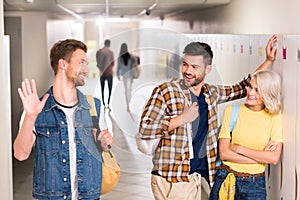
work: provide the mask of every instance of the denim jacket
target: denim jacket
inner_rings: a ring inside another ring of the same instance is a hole
[[[47,92],[50,95],[41,113],[39,114],[35,123],[36,138],[34,154],[35,156],[34,162],[33,185],[33,197],[37,199],[47,199],[51,200],[62,199],[71,199],[70,166],[69,151],[68,128],[66,116],[55,101],[53,95],[51,87]],[[93,126],[92,119],[89,112],[90,107],[84,95],[78,90],[77,91],[79,102],[78,106],[75,111],[73,117],[75,129],[76,151],[77,183],[78,181],[78,199],[100,199],[102,173],[102,163],[101,154],[94,141],[92,131]]]

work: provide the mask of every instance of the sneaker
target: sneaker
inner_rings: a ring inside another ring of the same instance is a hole
[[[111,109],[108,104],[106,107],[105,105],[105,109],[107,109],[110,113]]]

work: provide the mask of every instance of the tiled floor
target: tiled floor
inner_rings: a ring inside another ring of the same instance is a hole
[[[101,196],[101,200],[117,200],[121,199],[126,200],[154,200],[153,196],[151,192],[150,181],[150,171],[152,167],[151,157],[142,154],[137,149],[134,137],[138,130],[138,125],[139,119],[145,100],[149,97],[153,87],[159,82],[161,82],[164,77],[160,77],[161,73],[156,71],[146,72],[146,69],[143,74],[146,76],[138,80],[134,80],[132,94],[132,99],[130,105],[131,112],[130,113],[126,111],[124,87],[122,82],[114,79],[112,100],[111,101],[111,113],[106,110],[103,114],[105,120],[101,122],[102,126],[108,126],[108,129],[114,134],[114,143],[112,149],[120,164],[121,168],[121,176],[118,184],[113,191]],[[13,160],[14,172],[14,177],[13,179],[14,185],[13,189],[14,193],[14,200],[31,200],[32,182],[33,155],[29,159],[23,162]],[[82,89],[84,93],[95,93],[100,94],[98,80],[87,80],[87,87]],[[97,87],[88,87],[92,85]]]

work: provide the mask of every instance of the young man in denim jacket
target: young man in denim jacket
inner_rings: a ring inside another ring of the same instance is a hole
[[[33,190],[32,194],[35,199],[49,199],[53,200],[58,199],[99,199],[101,191],[102,169],[102,163],[101,154],[95,141],[96,130],[93,126],[92,119],[89,112],[90,106],[85,97],[76,87],[84,85],[87,72],[87,48],[85,44],[77,40],[71,39],[59,41],[52,47],[50,55],[51,65],[55,74],[54,82],[45,95],[39,99],[37,93],[36,85],[34,80],[30,81],[26,79],[22,83],[22,87],[18,89],[19,95],[22,101],[24,109],[24,113],[19,132],[14,144],[14,156],[19,160],[24,160],[28,158],[34,144],[34,161],[33,184]],[[101,132],[97,139],[101,145],[102,150],[107,151],[108,145],[112,144],[113,139],[109,132],[106,130]],[[95,103],[100,105],[99,101]]]

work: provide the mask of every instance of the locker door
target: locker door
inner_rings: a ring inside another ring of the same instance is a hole
[[[213,62],[213,72],[215,77],[214,82],[214,84],[222,84],[221,71],[221,65],[222,67],[221,58],[221,39],[222,35],[217,34],[213,36],[214,38],[214,42],[212,44],[213,51],[214,55]]]
[[[249,69],[249,40],[250,36],[248,35],[241,35],[240,38],[239,48],[240,56],[240,65],[238,69],[239,79],[240,79],[250,73],[252,72]]]
[[[259,40],[260,36],[258,35],[250,35],[249,42],[249,72],[253,72],[257,67],[259,63]]]
[[[283,149],[282,158],[281,162],[276,166],[271,166],[270,179],[270,199],[279,199],[278,194],[280,190],[280,198],[288,200],[295,199],[296,191],[296,173],[297,167],[295,159],[297,156],[299,161],[300,157],[296,155],[297,149],[298,151],[300,147],[296,147],[296,101],[297,94],[296,90],[297,70],[297,36],[291,35],[286,35],[282,36],[279,36],[277,58],[276,64],[274,66],[274,70],[278,72],[282,75],[283,80],[282,84],[283,98],[284,96],[283,105],[283,129],[285,137],[285,141]],[[283,59],[283,47],[287,50],[285,59]]]
[[[222,35],[221,40],[221,68],[220,72],[222,80],[223,80],[223,84],[231,84],[233,80],[233,44],[233,36],[231,35]]]
[[[258,56],[259,60],[258,59],[259,64],[260,64],[265,61],[266,57],[265,48],[269,40],[272,35],[260,35],[259,42],[259,58]]]
[[[244,77],[250,73],[252,73],[252,71],[250,71],[249,62],[250,57],[249,52],[249,35],[239,35],[239,40],[237,45],[237,49],[239,60],[239,62],[237,68],[236,82],[241,80]],[[240,104],[245,103],[245,98],[235,101],[235,104]],[[235,57],[234,59],[236,59]]]
[[[296,56],[297,63],[295,66],[297,69],[296,89],[297,96],[296,99],[296,105],[295,105],[297,109],[296,110],[296,174],[297,179],[296,195],[297,199],[300,199],[300,186],[299,182],[300,178],[300,152],[299,154],[300,146],[299,148],[300,140],[300,135],[299,137],[300,131],[300,35],[298,35],[297,38],[297,58]]]
[[[232,64],[233,62],[232,68],[233,68],[231,72],[232,74],[232,78],[231,83],[236,82],[240,80],[239,70],[240,66],[241,55],[240,48],[240,40],[241,36],[239,35],[232,35],[232,55],[233,53]]]

